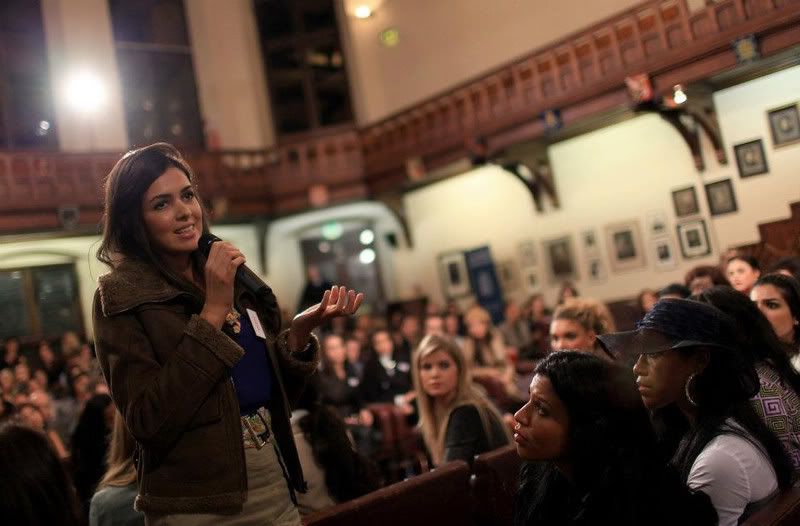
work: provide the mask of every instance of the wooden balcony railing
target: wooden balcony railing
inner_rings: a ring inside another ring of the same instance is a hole
[[[361,198],[402,185],[405,179],[404,165],[407,159],[421,156],[428,167],[465,155],[464,139],[480,136],[508,141],[533,139],[544,131],[540,116],[546,110],[559,109],[565,125],[628,103],[624,88],[624,77],[633,73],[649,73],[657,91],[664,92],[674,84],[701,80],[737,65],[731,44],[736,37],[753,34],[758,40],[762,56],[768,56],[800,44],[800,0],[719,0],[693,13],[688,10],[686,0],[651,0],[552,44],[363,129],[339,129],[322,136],[300,138],[268,150],[246,151],[192,152],[186,154],[199,179],[203,196],[214,206],[217,219],[280,215],[326,204]],[[66,205],[80,210],[80,225],[95,226],[99,220],[102,203],[102,181],[120,154],[75,154],[34,152],[0,152],[0,232],[61,228],[56,210]]]

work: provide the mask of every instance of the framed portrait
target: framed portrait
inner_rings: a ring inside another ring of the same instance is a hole
[[[468,295],[472,292],[468,273],[467,269],[465,256],[463,252],[450,252],[438,256],[438,263],[443,294],[448,299],[453,299],[462,297]]]
[[[738,210],[731,179],[727,179],[711,183],[705,185],[706,191],[706,195],[711,215],[720,215],[734,212]]]
[[[612,224],[606,226],[606,237],[608,250],[611,262],[611,271],[618,272],[639,268],[645,266],[645,258],[641,234],[638,220],[631,220],[629,221]]]
[[[571,237],[568,236],[558,238],[544,241],[543,244],[545,253],[547,257],[550,277],[552,282],[568,280],[573,281],[577,279],[577,271]]]
[[[520,288],[519,277],[519,273],[515,263],[513,260],[509,260],[496,263],[496,268],[501,287],[504,292],[515,292]]]
[[[705,256],[711,253],[711,247],[705,222],[702,218],[697,220],[687,221],[680,224],[676,227],[681,251],[684,258],[690,259]]]
[[[529,292],[534,292],[540,289],[539,271],[535,268],[525,268],[521,270],[522,278],[522,283],[524,288]]]
[[[582,231],[580,237],[583,248],[586,254],[595,255],[599,254],[599,243],[597,237],[596,231],[592,229]]]
[[[672,239],[668,236],[663,238],[651,241],[651,253],[653,258],[655,269],[660,271],[674,269],[677,265],[677,261],[676,250]]]
[[[682,217],[699,213],[699,205],[696,190],[694,186],[683,188],[672,192],[673,201],[676,217]]]
[[[759,139],[733,146],[738,169],[741,178],[768,173],[768,166],[763,146],[763,141]]]
[[[607,273],[603,259],[599,257],[589,257],[587,264],[587,274],[590,282],[601,282],[606,279]]]
[[[524,268],[535,266],[537,262],[537,258],[535,242],[531,240],[527,240],[519,243],[518,246],[518,251],[520,263],[520,266]]]
[[[779,147],[800,141],[800,114],[796,103],[768,111],[768,119],[774,147]]]
[[[662,211],[648,213],[647,218],[647,233],[652,238],[662,237],[668,234],[667,217],[666,213]]]

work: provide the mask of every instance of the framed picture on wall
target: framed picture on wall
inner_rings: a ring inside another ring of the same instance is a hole
[[[655,269],[660,271],[674,269],[677,265],[677,259],[676,252],[673,241],[669,236],[651,241],[651,253],[653,257],[654,265]]]
[[[597,255],[599,252],[599,243],[597,237],[596,231],[592,229],[582,231],[580,237],[582,242],[583,248],[586,254],[593,255]]]
[[[556,282],[568,280],[569,281],[577,280],[577,272],[571,236],[564,236],[559,238],[544,241],[543,244],[545,253],[547,257],[551,281]]]
[[[705,185],[706,190],[706,194],[711,215],[715,216],[734,212],[738,210],[731,179],[724,180],[711,183]]]
[[[800,114],[798,111],[798,106],[796,103],[768,111],[768,118],[774,147],[779,147],[800,141]]]
[[[662,211],[650,212],[647,217],[647,233],[652,238],[661,237],[668,234],[668,226],[666,213]]]
[[[607,245],[611,262],[611,269],[614,273],[639,268],[645,266],[645,258],[639,224],[638,220],[632,220],[613,224],[605,226]]]
[[[539,270],[531,267],[522,269],[522,280],[524,288],[529,292],[534,292],[540,290]]]
[[[590,281],[595,283],[605,281],[607,274],[605,266],[602,258],[598,257],[590,257],[588,261],[587,275]]]
[[[701,219],[688,221],[678,224],[676,228],[682,254],[684,258],[690,259],[705,256],[711,253],[711,247],[706,227],[705,221]]]
[[[508,261],[497,262],[496,267],[498,276],[502,290],[507,293],[512,293],[517,291],[520,287],[518,270],[514,260],[506,260]]]
[[[768,167],[763,145],[762,139],[758,139],[733,146],[738,169],[741,178],[768,173]]]
[[[442,286],[442,292],[447,299],[456,299],[468,295],[472,292],[468,273],[467,269],[465,256],[463,252],[451,252],[438,255],[438,264]]]
[[[518,251],[520,263],[520,266],[524,268],[535,266],[537,262],[537,258],[535,242],[531,240],[527,240],[519,243],[518,246]]]
[[[673,201],[676,217],[682,217],[699,213],[699,204],[695,187],[691,186],[685,188],[679,189],[672,192]]]

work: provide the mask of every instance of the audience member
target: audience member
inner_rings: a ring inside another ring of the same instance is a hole
[[[364,407],[359,386],[361,382],[356,372],[347,361],[345,347],[341,337],[334,334],[323,337],[320,369],[318,379],[321,403],[334,409],[340,417],[349,424],[370,427],[373,422],[372,413]]]
[[[435,465],[459,459],[471,462],[475,455],[501,447],[510,442],[510,436],[497,409],[473,387],[464,355],[452,339],[437,335],[429,335],[423,339],[413,358],[413,373],[420,416],[419,425],[427,448]]]
[[[483,377],[487,376],[501,381],[505,387],[507,393],[514,399],[522,398],[515,384],[515,372],[507,355],[507,351],[501,333],[493,326],[490,313],[481,307],[476,305],[466,311],[464,318],[467,329],[467,335],[462,346],[467,365],[473,377]]]
[[[643,315],[650,311],[659,298],[658,294],[652,289],[646,288],[640,291],[637,297],[637,306]]]
[[[800,257],[792,256],[790,257],[785,257],[778,260],[770,267],[769,272],[781,274],[792,277],[800,282]]]
[[[715,524],[715,514],[707,497],[690,495],[676,471],[668,467],[658,451],[655,433],[629,373],[618,365],[585,353],[565,351],[552,354],[539,363],[530,386],[530,399],[515,415],[515,439],[518,455],[526,462],[521,472],[520,488],[515,501],[514,526],[547,526],[604,524],[631,525]]]
[[[795,369],[800,371],[800,283],[792,277],[778,274],[768,274],[760,278],[756,283],[751,293],[751,298],[755,303],[770,323],[779,340],[783,343]]]
[[[760,276],[760,267],[757,259],[751,256],[739,255],[728,260],[726,268],[726,275],[731,286],[736,290],[744,294],[749,295],[753,286]]]
[[[436,313],[430,313],[425,317],[424,330],[424,335],[427,336],[433,334],[439,335],[441,336],[445,334],[445,325],[444,318],[440,314]]]
[[[6,340],[4,345],[3,362],[0,368],[9,368],[13,369],[19,362],[20,358],[19,351],[19,342],[17,338],[11,337]]]
[[[50,396],[44,391],[35,391],[29,395],[29,403],[17,408],[22,418],[26,420],[29,425],[45,434],[56,452],[61,459],[65,459],[69,456],[68,451],[63,442],[59,434],[51,427],[54,419],[54,414]],[[25,408],[29,408],[33,411],[26,411]]]
[[[571,298],[576,298],[580,296],[579,292],[573,283],[568,281],[563,282],[557,295],[557,305],[561,305],[567,300]]]
[[[515,349],[517,356],[527,356],[531,354],[530,347],[532,343],[531,339],[530,328],[527,321],[521,315],[521,311],[518,305],[512,301],[506,302],[505,313],[505,321],[499,326],[499,330],[504,340],[505,346]]]
[[[58,358],[47,341],[41,341],[37,349],[39,362],[47,378],[47,383],[45,387],[53,385],[58,382],[60,377],[63,372],[63,363]]]
[[[107,446],[113,422],[115,410],[109,395],[95,395],[88,400],[81,414],[72,439],[72,463],[77,493],[84,511],[88,513],[90,499],[94,493],[97,485],[106,470],[106,462]]]
[[[420,338],[420,325],[418,317],[411,314],[405,314],[402,318],[399,329],[395,336],[395,343],[397,347],[401,352],[406,353],[410,356],[413,351],[416,347]]]
[[[552,319],[550,327],[550,343],[553,351],[574,350],[589,353],[608,360],[613,360],[617,358],[611,354],[596,341],[598,336],[615,330],[613,318],[605,305],[596,300],[588,298],[574,298],[557,307]]]
[[[749,400],[759,392],[759,380],[750,353],[737,349],[736,328],[731,318],[712,306],[692,300],[661,300],[633,331],[599,336],[601,342],[617,353],[639,355],[634,367],[642,401],[652,412],[664,446],[689,488],[707,493],[716,509],[721,526],[737,525],[752,509],[792,483],[792,468],[781,443],[756,413]]]
[[[522,352],[519,358],[530,360],[537,360],[543,358],[550,351],[549,338],[549,329],[552,318],[552,312],[546,306],[543,295],[538,293],[531,296],[526,303],[526,308],[525,317],[528,323],[531,343],[527,353]]]
[[[658,299],[673,298],[681,299],[685,299],[691,296],[691,290],[686,286],[679,283],[672,283],[659,290],[658,295]]]
[[[783,443],[796,474],[800,475],[800,399],[800,375],[793,368],[783,346],[767,320],[754,303],[747,297],[728,287],[717,286],[709,289],[694,299],[712,305],[731,317],[736,327],[737,349],[750,354],[750,359],[754,361],[760,382],[759,392],[752,400],[753,406],[759,416]]]
[[[372,352],[364,367],[364,376],[361,384],[365,402],[395,403],[401,407],[409,414],[414,410],[409,404],[413,397],[413,391],[411,381],[411,355],[401,349],[396,349],[388,330],[380,329],[372,335]]]
[[[348,437],[344,422],[338,417],[334,411],[320,403],[319,393],[316,388],[316,382],[311,381],[304,391],[292,414],[291,420],[294,437],[308,490],[307,492],[297,494],[297,505],[302,516],[338,503],[347,501],[373,491],[379,487],[376,471],[363,455],[354,448]]]
[[[356,376],[360,381],[363,377],[364,363],[362,355],[362,348],[364,345],[361,339],[352,335],[344,339],[346,359],[348,364],[353,370]]]
[[[0,429],[0,518],[4,524],[34,526],[78,526],[81,522],[74,490],[71,481],[60,460],[45,436],[41,432],[12,423],[6,423]]]
[[[16,380],[14,374],[10,368],[0,369],[0,391],[2,391],[2,396],[3,400],[10,401],[14,396],[16,388]]]
[[[136,444],[134,439],[125,426],[123,417],[115,410],[114,419],[106,463],[107,468],[97,487],[97,491],[91,498],[89,517],[89,526],[141,526],[145,525],[144,514],[134,509],[134,502],[138,493],[136,469],[133,460]]]
[[[700,265],[693,268],[684,276],[684,285],[689,288],[692,295],[696,295],[713,286],[718,285],[729,285],[724,275],[717,266],[704,265]]]

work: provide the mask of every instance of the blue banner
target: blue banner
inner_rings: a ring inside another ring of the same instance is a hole
[[[488,246],[465,252],[467,268],[471,283],[479,304],[489,312],[495,325],[502,323],[504,319],[504,302],[494,263]]]

